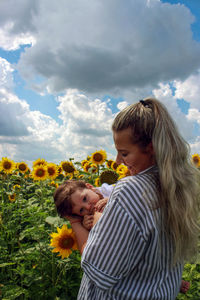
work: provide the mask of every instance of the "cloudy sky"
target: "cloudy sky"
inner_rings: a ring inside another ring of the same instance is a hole
[[[191,154],[200,152],[200,0],[92,0],[58,0],[18,0],[16,6],[16,0],[0,0],[0,7],[0,156],[10,158],[16,161],[25,161],[30,164],[38,158],[44,158],[48,161],[57,163],[73,157],[77,160],[83,159],[94,151],[105,148],[109,158],[114,158],[115,152],[112,139],[111,124],[115,114],[125,106],[151,95],[155,96],[167,106],[184,137],[191,144]]]

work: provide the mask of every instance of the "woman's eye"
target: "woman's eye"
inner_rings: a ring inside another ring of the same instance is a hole
[[[123,152],[122,156],[125,157],[128,155],[124,153]]]

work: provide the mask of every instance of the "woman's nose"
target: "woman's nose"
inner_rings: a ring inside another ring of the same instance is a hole
[[[118,154],[117,153],[116,159],[117,160],[115,160],[117,164],[121,164],[122,162],[121,156]]]

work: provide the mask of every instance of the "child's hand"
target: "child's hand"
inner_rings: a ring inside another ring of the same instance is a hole
[[[104,198],[100,200],[96,203],[95,207],[95,211],[102,212],[108,201],[108,198]]]
[[[92,228],[93,224],[94,216],[92,215],[85,215],[83,219],[83,222],[82,223],[84,227],[88,230],[90,230]]]

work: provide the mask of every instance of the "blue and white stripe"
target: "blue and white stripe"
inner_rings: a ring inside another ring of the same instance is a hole
[[[164,230],[160,231],[162,222],[158,222],[161,218],[160,209],[155,209],[158,197],[158,168],[154,166],[138,174],[138,175],[125,178],[116,185],[100,219],[90,232],[87,244],[84,250],[82,258],[82,266],[84,273],[78,297],[79,300],[110,300],[108,299],[123,300],[133,299],[136,300],[174,300],[179,292],[182,272],[182,265],[178,264],[172,268],[173,254],[172,245],[165,235]]]

